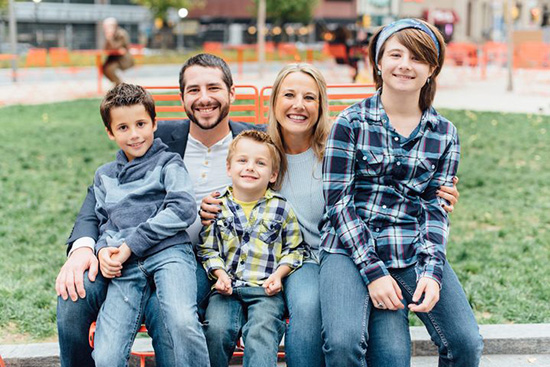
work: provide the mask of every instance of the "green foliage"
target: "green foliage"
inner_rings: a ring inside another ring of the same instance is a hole
[[[198,6],[203,6],[206,0],[131,0],[135,3],[146,7],[150,9],[156,18],[166,19],[167,11],[171,8],[177,9],[184,8],[191,9]]]
[[[550,254],[550,170],[549,117],[536,115],[485,113],[466,111],[440,111],[458,127],[461,140],[462,155],[459,173],[460,200],[452,216],[451,236],[448,248],[448,258],[459,277],[480,323],[529,323],[550,322],[550,289],[546,284]],[[56,308],[55,279],[66,258],[64,244],[97,166],[114,159],[117,146],[106,137],[100,118],[97,99],[44,105],[5,107],[0,115],[0,253],[0,342],[18,340],[43,340],[56,335]]]
[[[287,22],[294,22],[309,23],[312,18],[313,11],[318,4],[318,0],[266,0],[266,8],[267,18],[272,20],[274,22],[280,24]],[[259,0],[255,0],[257,6]]]

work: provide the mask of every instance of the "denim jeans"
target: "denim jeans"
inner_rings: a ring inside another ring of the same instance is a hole
[[[208,367],[206,342],[197,313],[196,295],[197,291],[196,278],[196,263],[191,244],[189,244],[172,246],[146,258],[131,257],[124,265],[121,277],[112,279],[108,287],[106,299],[102,306],[98,317],[95,341],[95,348],[92,354],[97,367],[123,367],[127,366],[132,345],[140,325],[145,305],[151,293],[156,292],[160,311],[174,351],[174,366],[187,366]],[[151,281],[155,284],[155,291],[151,287]]]
[[[263,287],[238,287],[233,289],[233,295],[225,296],[215,292],[210,298],[206,313],[204,328],[207,341],[211,367],[227,367],[241,331],[245,346],[245,350],[243,363],[244,367],[275,367],[277,363],[277,353],[279,344],[285,331],[286,325],[283,320],[285,309],[283,297],[281,293],[271,296],[266,295]]]
[[[58,297],[57,314],[58,337],[60,348],[60,357],[61,367],[95,367],[95,363],[92,357],[92,349],[89,345],[88,334],[90,324],[97,319],[98,314],[106,296],[109,281],[98,274],[94,282],[90,282],[87,271],[84,275],[84,286],[86,290],[86,297],[75,302]],[[153,346],[155,351],[156,365],[160,367],[174,367],[174,356],[168,332],[165,327],[162,315],[159,311],[159,305],[156,293],[154,291],[144,307],[144,320],[149,334],[153,339]],[[201,307],[203,315],[210,287],[206,274],[202,266],[197,266],[197,302]],[[198,313],[201,314],[201,308]]]
[[[320,275],[321,304],[323,324],[324,349],[327,366],[341,366],[346,367],[367,366],[367,345],[369,364],[374,367],[393,367],[410,366],[411,352],[407,305],[412,302],[412,296],[416,287],[416,275],[414,266],[402,269],[390,269],[390,273],[398,283],[403,294],[405,309],[397,311],[375,309],[370,301],[367,288],[354,263],[348,256],[322,252]],[[426,327],[439,352],[439,366],[474,367],[479,365],[483,344],[475,318],[460,284],[450,265],[446,263],[443,273],[443,281],[440,293],[440,300],[430,312],[417,314]]]
[[[289,314],[289,322],[285,336],[285,346],[286,362],[288,367],[322,367],[325,365],[322,347],[321,324],[321,314],[319,288],[319,265],[315,263],[304,263],[301,267],[284,279],[284,294]]]

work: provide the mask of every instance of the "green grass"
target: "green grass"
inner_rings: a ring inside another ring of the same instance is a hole
[[[550,118],[536,115],[484,113],[465,111],[441,111],[457,125],[461,137],[462,159],[459,172],[461,197],[452,218],[452,228],[448,256],[463,285],[480,323],[515,323],[550,322],[550,289],[543,280],[548,277],[550,250],[550,146],[549,142]],[[113,159],[116,147],[105,135],[98,111],[99,100],[80,101],[32,106],[14,106],[1,109],[0,126],[0,264],[0,342],[43,340],[54,337],[56,332],[56,299],[54,286],[56,274],[65,261],[65,241],[95,170],[100,164]]]

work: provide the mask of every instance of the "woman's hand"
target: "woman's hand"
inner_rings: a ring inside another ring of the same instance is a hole
[[[208,196],[203,199],[200,207],[199,214],[201,218],[201,223],[203,226],[207,226],[211,224],[216,219],[217,215],[221,210],[220,206],[223,202],[219,199],[216,199],[220,196],[220,192],[213,192]]]
[[[409,309],[414,312],[430,312],[439,300],[440,288],[438,283],[433,279],[426,277],[422,277],[418,282],[415,292],[413,296],[412,300],[415,304],[409,304]],[[424,298],[422,304],[417,304],[417,303],[424,293]]]
[[[456,186],[459,180],[458,177],[453,177],[453,187],[441,186],[436,193],[438,196],[446,200],[450,205],[443,204],[442,206],[445,211],[449,213],[453,213],[454,207],[458,201],[460,194]]]
[[[395,310],[404,308],[402,301],[403,298],[402,293],[396,281],[389,275],[379,278],[368,284],[368,289],[371,300],[375,308],[382,309],[387,309],[395,311]]]

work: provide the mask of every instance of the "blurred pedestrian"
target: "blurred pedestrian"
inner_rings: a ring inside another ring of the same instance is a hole
[[[120,84],[121,80],[116,73],[117,69],[124,70],[131,68],[134,64],[134,60],[129,50],[130,39],[128,33],[123,28],[119,27],[117,20],[111,17],[105,19],[103,22],[103,29],[106,41],[104,48],[109,54],[102,67],[104,75],[112,82],[116,85]]]

